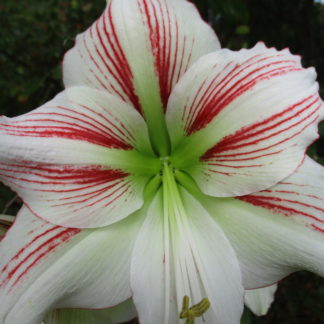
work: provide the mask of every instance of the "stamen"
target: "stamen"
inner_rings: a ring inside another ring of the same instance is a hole
[[[184,296],[182,309],[179,316],[181,320],[186,318],[186,324],[194,324],[195,320],[196,317],[200,317],[201,316],[207,311],[210,306],[210,302],[207,298],[203,298],[200,302],[194,305],[189,308],[189,298],[188,296]]]

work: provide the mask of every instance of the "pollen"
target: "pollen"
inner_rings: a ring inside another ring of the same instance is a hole
[[[203,298],[200,302],[194,305],[189,308],[189,302],[190,300],[188,296],[184,296],[183,301],[182,309],[179,315],[180,320],[181,319],[186,319],[186,324],[194,324],[195,322],[195,318],[203,316],[203,314],[207,311],[210,306],[210,302],[207,298]]]

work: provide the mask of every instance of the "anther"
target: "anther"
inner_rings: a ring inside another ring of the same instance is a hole
[[[200,302],[194,305],[189,308],[189,297],[184,295],[182,309],[179,315],[180,319],[186,319],[186,324],[194,324],[195,320],[196,317],[200,317],[201,316],[207,311],[210,306],[210,302],[207,298],[203,298]]]

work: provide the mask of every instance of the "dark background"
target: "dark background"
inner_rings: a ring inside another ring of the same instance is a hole
[[[61,74],[61,64],[64,52],[73,46],[75,36],[89,26],[100,14],[105,6],[105,0],[22,0],[16,1],[0,0],[0,113],[9,116],[19,115],[39,106],[49,100],[62,89]],[[234,49],[253,46],[257,41],[262,40],[269,46],[273,46],[279,49],[289,47],[293,54],[302,54],[304,66],[316,66],[323,99],[324,91],[324,5],[310,0],[196,0],[195,2],[204,18],[212,25],[220,39],[223,47]],[[280,282],[275,301],[267,316],[258,318],[246,310],[242,320],[244,324],[256,323],[261,324],[280,323],[291,324],[317,324],[324,323],[324,280],[312,274],[303,272],[294,274]],[[0,213],[15,214],[21,203],[14,193],[0,184]],[[324,165],[324,127],[323,122],[320,127],[321,139],[309,148],[308,154]]]

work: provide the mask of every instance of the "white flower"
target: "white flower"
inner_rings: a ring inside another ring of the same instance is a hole
[[[324,275],[323,168],[305,156],[305,149],[317,138],[317,125],[323,116],[323,110],[313,69],[302,69],[299,57],[291,55],[288,50],[278,51],[259,44],[252,49],[235,52],[219,49],[219,43],[209,26],[201,20],[195,8],[185,0],[111,0],[101,18],[84,33],[78,36],[75,47],[64,58],[64,79],[66,90],[41,107],[27,114],[13,118],[0,117],[0,178],[21,196],[25,204],[11,229],[0,244],[0,321],[5,324],[40,323],[49,309],[66,308],[103,308],[116,305],[132,296],[142,324],[190,323],[229,324],[239,323],[243,307],[244,288],[251,289],[272,284],[293,271],[305,269]]]

